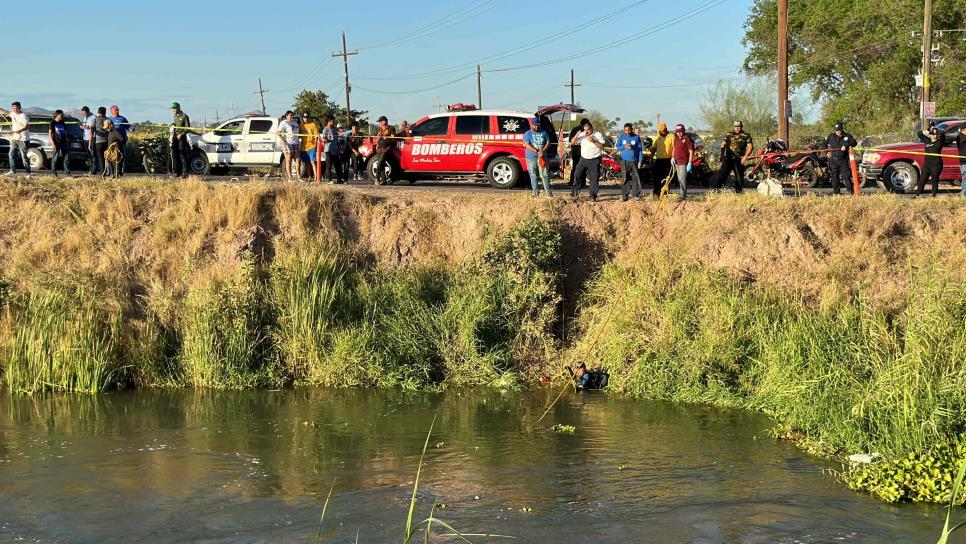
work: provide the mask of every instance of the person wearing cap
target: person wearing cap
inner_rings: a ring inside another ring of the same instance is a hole
[[[721,166],[713,184],[714,189],[720,189],[729,175],[733,173],[735,177],[735,193],[743,193],[743,182],[745,165],[753,150],[753,140],[750,134],[743,131],[743,124],[740,120],[733,123],[733,132],[726,135],[723,139],[720,146],[722,151]]]
[[[917,189],[915,194],[917,198],[923,194],[927,182],[932,179],[932,186],[931,193],[933,197],[938,196],[938,190],[940,177],[943,167],[943,159],[941,155],[943,151],[944,143],[943,135],[935,126],[931,126],[926,130],[922,131],[916,135],[924,145],[924,165],[918,181]]]
[[[88,106],[81,107],[81,126],[83,129],[84,147],[87,152],[89,161],[89,175],[93,176],[96,172],[97,164],[95,157],[95,148],[93,134],[93,130],[95,118]]]
[[[376,178],[372,181],[376,185],[381,185],[389,180],[386,177],[385,168],[388,157],[395,142],[395,131],[393,127],[389,125],[388,120],[386,116],[380,116],[377,121],[378,129],[376,145],[377,154],[373,158]]]
[[[672,160],[672,165],[675,169],[676,174],[679,185],[680,196],[682,200],[687,199],[687,176],[692,169],[692,164],[694,156],[694,145],[692,139],[686,132],[685,126],[679,123],[675,127],[675,136],[673,142]]]
[[[118,165],[118,170],[115,174],[115,177],[123,176],[125,171],[125,156],[126,146],[128,139],[128,133],[136,130],[131,125],[127,118],[120,114],[119,106],[113,104],[110,108],[111,115],[108,119],[112,121],[115,133],[119,143],[118,146],[122,157]]]
[[[615,154],[619,154],[621,161],[621,169],[623,180],[621,189],[622,193],[622,201],[627,201],[632,190],[635,198],[639,198],[641,194],[641,181],[638,166],[642,159],[643,147],[643,140],[634,132],[632,123],[625,123],[623,127],[623,133],[619,135],[615,143]]]
[[[403,120],[400,124],[399,131],[398,129],[397,135],[402,136],[408,136],[410,132],[410,126],[407,120]]]
[[[525,132],[523,138],[526,161],[532,189],[533,198],[539,197],[540,189],[537,181],[542,181],[543,189],[548,198],[553,196],[550,187],[546,159],[546,152],[550,144],[550,138],[546,131],[542,130],[540,126],[540,120],[537,116],[529,120],[530,129]]]
[[[605,137],[599,132],[595,132],[592,124],[588,121],[584,126],[583,132],[575,136],[571,141],[571,145],[579,145],[581,156],[575,172],[574,183],[571,194],[574,199],[578,198],[580,190],[585,184],[586,180],[590,178],[590,198],[592,202],[596,202],[599,189],[600,158],[603,154]]]
[[[293,158],[298,156],[300,144],[298,123],[295,119],[295,113],[290,110],[285,112],[284,117],[279,124],[277,139],[283,154],[283,167],[286,180],[293,181],[292,176],[292,168]]]
[[[654,158],[653,176],[653,196],[659,196],[665,180],[671,176],[672,172],[672,167],[671,160],[673,152],[674,142],[674,135],[670,134],[666,123],[662,122],[658,124],[658,135],[654,140],[651,147],[651,151]]]
[[[189,116],[181,110],[181,105],[177,102],[172,102],[170,106],[173,117],[169,130],[169,140],[171,152],[171,156],[172,174],[176,177],[188,178],[188,153],[189,147],[187,135],[191,126]]]
[[[849,148],[855,147],[857,142],[852,135],[844,131],[843,123],[839,122],[834,127],[834,131],[825,139],[824,146],[829,152],[829,176],[834,194],[840,194],[840,185],[844,186],[847,192],[853,192],[851,169],[849,158]]]
[[[300,135],[300,152],[296,160],[296,170],[300,180],[303,175],[303,165],[307,171],[307,176],[310,180],[314,174],[314,169],[317,162],[317,145],[320,135],[320,131],[317,123],[313,120],[308,112],[303,112],[301,121],[298,127]]]

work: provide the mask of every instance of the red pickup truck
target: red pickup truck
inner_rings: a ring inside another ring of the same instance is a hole
[[[923,144],[919,141],[878,146],[869,151],[864,152],[860,168],[864,182],[876,182],[879,187],[898,193],[913,192],[915,189],[924,164]],[[957,146],[951,142],[960,130],[966,127],[966,120],[957,120],[939,123],[935,126],[943,133],[947,146],[943,152],[943,168],[940,179],[945,182],[951,182],[958,185],[961,179]]]

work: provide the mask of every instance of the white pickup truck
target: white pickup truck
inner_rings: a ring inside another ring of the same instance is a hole
[[[189,134],[190,149],[188,163],[191,174],[195,175],[220,174],[227,172],[228,168],[267,167],[280,166],[282,157],[277,141],[278,118],[264,116],[247,116],[229,120],[215,128],[199,136]]]

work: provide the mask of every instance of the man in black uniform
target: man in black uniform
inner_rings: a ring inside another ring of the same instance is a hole
[[[839,122],[835,125],[834,130],[825,140],[824,145],[829,153],[829,173],[833,194],[840,194],[840,182],[849,193],[853,193],[853,188],[849,155],[849,149],[855,147],[857,142],[852,135],[844,131],[843,123]]]
[[[730,173],[735,173],[735,192],[740,194],[743,190],[743,185],[745,165],[754,148],[751,135],[743,131],[743,122],[735,121],[733,125],[733,132],[726,135],[721,144],[722,153],[720,169],[713,185],[714,190],[720,189]]]
[[[919,178],[916,193],[916,197],[922,196],[926,184],[931,178],[932,182],[931,193],[933,197],[938,196],[939,179],[943,168],[943,159],[940,155],[942,154],[944,145],[944,136],[935,126],[930,126],[930,128],[917,134],[920,141],[924,143],[924,150],[925,154],[923,170]]]

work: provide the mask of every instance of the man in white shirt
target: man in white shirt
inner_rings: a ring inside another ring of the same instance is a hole
[[[19,152],[21,159],[25,166],[27,178],[31,177],[31,167],[26,153],[29,136],[28,130],[30,121],[28,115],[23,113],[20,102],[12,102],[12,111],[10,111],[0,108],[0,114],[10,117],[12,125],[9,132],[4,133],[10,144],[8,155],[9,167],[10,169],[7,175],[14,175],[16,172],[16,153]]]
[[[586,179],[590,178],[590,197],[592,202],[596,202],[599,189],[599,175],[600,161],[604,148],[604,136],[599,132],[594,131],[592,124],[588,122],[584,125],[582,132],[578,132],[571,140],[571,145],[580,145],[580,159],[575,170],[574,183],[571,193],[572,197],[576,199],[579,195],[580,189],[585,185]]]
[[[88,106],[81,107],[82,116],[81,121],[81,125],[83,129],[84,137],[84,146],[89,156],[90,164],[89,175],[95,175],[97,163],[95,159],[94,150],[93,128],[95,117]]]

